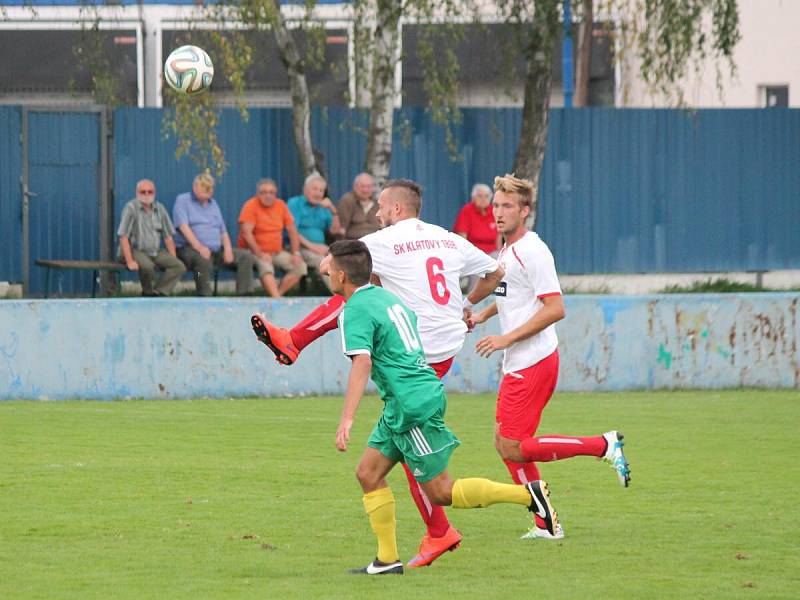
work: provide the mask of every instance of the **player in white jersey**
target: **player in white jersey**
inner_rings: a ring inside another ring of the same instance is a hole
[[[373,280],[398,296],[417,316],[417,323],[426,359],[440,379],[447,373],[455,356],[462,347],[467,329],[463,310],[464,300],[458,283],[461,276],[478,275],[482,277],[468,295],[468,303],[477,303],[492,292],[503,276],[503,271],[494,260],[463,238],[440,227],[420,220],[421,190],[417,184],[408,180],[393,180],[386,183],[379,197],[377,217],[383,229],[361,238],[372,254]],[[321,336],[337,327],[337,318],[344,304],[344,297],[337,295],[313,311],[290,330],[277,327],[260,314],[253,315],[251,322],[257,337],[274,352],[277,360],[283,364],[293,364],[302,349]],[[427,566],[445,551],[454,549],[460,544],[461,534],[450,525],[442,508],[428,501],[409,469],[404,465],[412,495],[427,527],[418,554],[407,563],[409,567]],[[330,261],[324,258],[319,271],[326,271]]]
[[[630,479],[630,470],[622,450],[622,435],[615,430],[594,438],[556,435],[534,437],[542,412],[556,388],[559,363],[555,325],[565,314],[561,290],[550,250],[537,234],[527,230],[524,222],[530,213],[533,194],[533,183],[507,175],[495,178],[494,214],[498,230],[506,240],[498,258],[506,273],[495,291],[496,302],[467,320],[471,328],[499,313],[501,334],[482,337],[477,343],[476,351],[485,358],[498,350],[504,350],[502,380],[497,399],[495,446],[516,483],[523,483],[540,479],[536,463],[587,455],[605,459],[613,466],[621,484],[627,487]],[[563,539],[563,528],[551,534],[537,518],[533,527],[523,538]]]
[[[398,221],[394,224],[361,238],[369,249],[373,260],[373,274],[379,278],[382,286],[395,294],[417,315],[419,331],[426,358],[431,365],[451,359],[462,347],[467,329],[463,316],[463,298],[460,292],[459,277],[473,275],[483,275],[497,272],[497,262],[465,239],[436,225],[426,223],[415,217],[409,217]],[[487,289],[475,296],[485,296],[492,291]],[[486,289],[492,286],[484,284]]]

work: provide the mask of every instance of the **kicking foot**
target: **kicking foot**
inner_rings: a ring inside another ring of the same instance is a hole
[[[300,352],[295,346],[293,342],[289,331],[284,328],[277,327],[269,322],[263,314],[257,313],[251,317],[251,326],[259,341],[267,346],[274,354],[277,361],[284,365],[290,365],[295,362]]]
[[[625,487],[628,487],[630,482],[630,467],[623,452],[623,435],[617,431],[611,431],[602,435],[607,441],[607,449],[605,455],[601,458],[613,467],[616,472],[619,483]]]
[[[537,527],[536,525],[532,526],[530,530],[521,536],[520,539],[537,539],[556,540],[560,540],[564,538],[564,532],[560,522],[555,529],[555,534],[551,534],[547,529]]]
[[[423,538],[419,548],[418,554],[408,561],[408,566],[412,568],[428,566],[446,551],[453,551],[459,547],[462,537],[459,531],[450,526],[444,536],[436,538],[425,535]]]
[[[544,521],[547,531],[552,535],[556,535],[556,529],[559,525],[557,514],[550,502],[550,492],[547,483],[541,480],[537,480],[526,484],[525,485],[531,496],[531,503],[529,506],[529,510]]]
[[[400,560],[390,563],[386,563],[380,562],[377,558],[364,567],[349,569],[347,573],[358,575],[375,575],[398,574],[403,574],[403,564]]]

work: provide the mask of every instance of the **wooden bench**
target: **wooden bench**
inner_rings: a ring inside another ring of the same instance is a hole
[[[39,266],[46,268],[44,297],[49,298],[50,282],[50,274],[52,269],[63,270],[90,270],[93,272],[92,285],[92,298],[96,297],[98,275],[101,271],[112,272],[116,274],[116,282],[119,287],[120,273],[126,271],[126,267],[123,263],[108,261],[76,260],[60,260],[38,259],[34,262]]]

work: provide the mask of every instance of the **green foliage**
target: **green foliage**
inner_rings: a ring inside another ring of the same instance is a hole
[[[530,522],[524,508],[498,505],[481,510],[448,510],[449,517],[465,536],[461,548],[440,558],[433,566],[390,578],[351,577],[345,568],[365,565],[376,549],[353,472],[381,403],[376,397],[366,397],[352,432],[352,448],[342,455],[332,445],[341,409],[341,398],[95,402],[0,402],[0,515],[0,597],[18,600],[57,598],[64,600],[170,598],[237,599],[396,598],[433,600],[458,598],[515,599],[534,587],[541,598],[600,598],[612,593],[622,598],[794,598],[798,588],[796,494],[800,481],[796,464],[796,432],[788,424],[800,421],[797,391],[743,390],[593,394],[557,393],[545,411],[541,432],[591,435],[616,426],[623,430],[634,479],[629,490],[620,487],[610,467],[588,457],[541,464],[567,536],[561,543],[518,539]],[[451,395],[446,420],[462,442],[451,462],[450,474],[511,481],[493,446],[494,395]],[[396,498],[399,550],[404,560],[416,553],[423,528],[399,468],[388,476]]]
[[[92,98],[96,104],[103,105],[112,109],[118,106],[131,105],[135,104],[136,100],[125,88],[124,82],[119,66],[112,63],[108,53],[106,43],[108,39],[109,30],[100,30],[101,19],[96,4],[83,4],[79,10],[81,17],[91,17],[91,23],[81,20],[81,33],[78,44],[71,49],[76,62],[77,70],[88,73],[90,77]],[[70,85],[74,90],[77,84],[72,79]]]
[[[678,293],[732,293],[755,292],[774,291],[763,287],[748,283],[739,282],[728,279],[724,277],[713,279],[709,278],[706,280],[693,282],[689,285],[670,285],[662,289],[659,293],[671,294]]]
[[[622,16],[616,31],[621,60],[630,52],[640,61],[640,73],[652,93],[656,92],[680,105],[684,104],[683,92],[677,85],[687,74],[691,66],[699,77],[706,60],[711,59],[715,69],[717,88],[721,94],[722,64],[726,66],[731,75],[735,75],[736,69],[733,57],[734,48],[741,38],[737,0],[602,0],[605,9]]]
[[[172,136],[176,139],[176,160],[188,155],[201,171],[212,172],[217,178],[221,178],[228,166],[217,132],[221,111],[215,106],[213,93],[209,91],[193,96],[180,95],[165,84],[163,89],[167,103],[173,109],[164,112],[162,128],[165,138]],[[246,121],[249,115],[242,99],[245,87],[245,74],[252,62],[252,53],[244,32],[234,30],[223,33],[219,30],[207,30],[191,29],[178,40],[180,45],[191,43],[204,48],[214,62],[215,75],[223,73],[233,90],[241,118]]]
[[[443,126],[445,130],[445,142],[451,161],[463,158],[454,137],[453,127],[461,123],[462,115],[458,105],[458,86],[459,62],[454,49],[463,38],[463,28],[448,23],[436,28],[422,28],[423,34],[419,41],[418,54],[423,66],[424,77],[423,86],[429,101],[429,109],[433,122]]]

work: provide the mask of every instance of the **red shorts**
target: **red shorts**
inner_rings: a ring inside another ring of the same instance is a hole
[[[450,357],[450,358],[440,362],[431,364],[430,365],[434,370],[438,378],[441,379],[448,373],[453,363],[454,357]]]
[[[496,421],[499,434],[507,439],[520,440],[533,436],[539,424],[542,412],[554,392],[558,378],[559,360],[558,350],[554,352],[534,365],[517,372],[506,374],[503,378],[499,389],[496,410]]]

